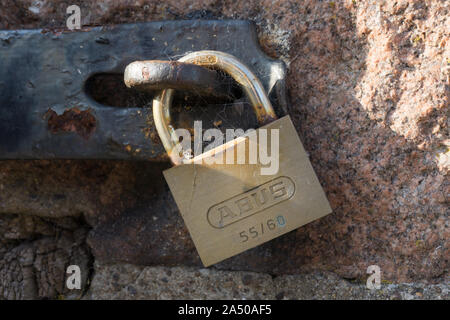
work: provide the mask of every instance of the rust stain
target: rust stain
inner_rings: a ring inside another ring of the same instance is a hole
[[[156,144],[161,145],[162,143],[159,136],[157,132],[151,132],[150,134],[150,138],[153,143]]]
[[[275,114],[265,113],[267,112],[262,105],[258,105],[254,107],[254,108],[259,125],[264,125],[272,122],[276,120],[277,118]]]
[[[45,116],[48,120],[48,130],[53,134],[64,132],[75,132],[85,139],[88,140],[95,131],[96,127],[96,119],[91,113],[91,109],[83,110],[83,111],[76,107],[69,109],[65,110],[63,114],[58,115],[54,110],[50,109],[46,112]]]
[[[277,118],[270,115],[262,114],[257,113],[257,120],[260,126],[262,126],[270,123],[276,120]]]
[[[148,80],[150,78],[150,74],[147,67],[143,67],[142,70],[142,77],[146,80]]]
[[[269,36],[265,35],[261,35],[258,40],[259,43],[262,48],[262,49],[267,55],[273,59],[280,59],[281,53],[281,47],[278,45],[274,44],[274,40]]]
[[[207,55],[203,56],[199,56],[195,57],[191,63],[204,66],[212,66],[217,64],[218,62],[218,58],[214,55]]]
[[[155,125],[154,122],[153,117],[152,115],[148,115],[146,118],[146,122],[148,126],[148,127],[143,128],[142,131],[144,134],[146,139],[150,139],[154,144],[158,144],[161,145],[162,143],[158,134],[156,131]]]

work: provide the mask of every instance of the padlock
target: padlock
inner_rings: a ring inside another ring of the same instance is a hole
[[[174,91],[169,89],[163,91],[153,100],[153,112],[155,125],[162,142],[172,161],[175,166],[164,171],[164,175],[204,266],[209,266],[273,239],[330,213],[332,210],[289,116],[278,119],[261,83],[250,69],[233,56],[219,51],[197,51],[182,57],[179,61],[197,64],[226,72],[244,89],[257,115],[258,121],[263,126],[200,154],[194,154],[194,158],[183,150],[178,133],[170,124],[170,107]],[[200,132],[194,132],[194,136]]]

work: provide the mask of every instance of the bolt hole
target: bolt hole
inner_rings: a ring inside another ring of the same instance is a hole
[[[124,83],[124,74],[104,73],[98,73],[100,74],[95,74],[88,78],[85,83],[85,91],[90,98],[103,105],[115,107],[129,108],[151,106],[154,94],[150,92],[141,92],[127,87]]]

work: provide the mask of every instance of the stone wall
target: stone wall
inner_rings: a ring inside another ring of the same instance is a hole
[[[180,0],[154,1],[0,1],[0,29],[41,28],[60,28],[65,26],[66,9],[69,4],[80,4],[84,26],[174,19],[250,19],[256,23],[262,48],[271,57],[284,60],[289,70],[287,82],[290,114],[333,209],[332,214],[268,243],[219,264],[213,269],[261,272],[277,276],[323,272],[362,282],[366,278],[366,267],[373,264],[381,266],[383,280],[396,283],[408,282],[447,283],[449,261],[449,141],[448,121],[450,53],[449,28],[450,7],[448,1],[255,1],[206,0],[193,2]],[[65,294],[63,268],[72,261],[77,261],[86,268],[84,285],[94,273],[93,261],[100,263],[201,267],[196,251],[160,172],[167,164],[89,161],[0,161],[0,298],[53,298]],[[100,275],[94,282],[92,297],[114,297],[103,292]]]

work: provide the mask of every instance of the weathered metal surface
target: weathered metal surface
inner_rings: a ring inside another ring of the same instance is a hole
[[[270,94],[277,110],[282,114],[285,109],[284,84],[285,70],[282,62],[270,59],[260,49],[253,24],[246,21],[166,21],[91,28],[76,32],[56,32],[40,30],[0,31],[0,159],[131,159],[166,160],[164,148],[154,137],[152,109],[138,105],[125,108],[103,105],[94,100],[85,86],[95,76],[102,74],[123,74],[126,65],[137,60],[160,59],[175,60],[188,52],[206,49],[223,51],[234,55],[250,66],[262,81],[265,88]]]
[[[177,61],[147,60],[149,61],[137,61],[133,62],[126,67],[124,75],[124,81],[127,87],[137,89],[142,91],[171,89],[193,91],[200,95],[206,95],[233,100],[232,89],[230,83],[223,81],[218,72],[204,67],[189,63],[184,63]]]

